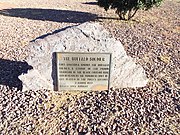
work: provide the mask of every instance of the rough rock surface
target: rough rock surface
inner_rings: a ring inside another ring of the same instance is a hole
[[[111,86],[119,88],[130,87],[141,87],[145,86],[148,80],[143,69],[140,65],[135,64],[135,62],[132,57],[127,56],[125,51],[121,43],[113,38],[102,26],[97,23],[85,23],[78,26],[67,28],[53,34],[47,36],[41,39],[40,38],[30,43],[27,49],[29,52],[29,56],[30,57],[26,58],[27,63],[33,67],[33,70],[29,71],[29,73],[24,75],[19,76],[19,78],[23,83],[24,90],[33,89],[53,89],[52,68],[52,56],[53,52],[107,52],[112,53],[112,57],[111,80]]]

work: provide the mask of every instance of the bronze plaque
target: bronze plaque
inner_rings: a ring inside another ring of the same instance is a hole
[[[57,54],[56,52],[57,66],[57,89],[62,91],[65,90],[70,90],[68,91],[75,90],[84,90],[88,91],[93,90],[97,91],[98,90],[105,90],[109,89],[110,72],[111,62],[111,54],[109,53],[78,53],[58,52]]]

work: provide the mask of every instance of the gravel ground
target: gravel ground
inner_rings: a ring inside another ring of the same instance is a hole
[[[118,20],[113,11],[106,12],[95,4],[95,0],[41,0],[35,1],[23,0],[8,0],[5,4],[0,2],[0,9],[6,9],[0,11],[0,111],[0,134],[4,135],[17,134],[40,134],[44,135],[49,134],[83,134],[121,134],[125,135],[134,134],[161,134],[178,135],[180,132],[180,117],[179,113],[180,109],[179,99],[180,91],[179,92],[180,84],[180,68],[179,45],[180,41],[179,32],[179,16],[180,12],[179,8],[179,2],[176,0],[172,1],[166,0],[161,7],[145,12],[139,11],[133,20],[128,22]],[[83,23],[86,21],[95,21],[101,23],[114,37],[122,42],[127,52],[131,57],[135,58],[137,62],[143,66],[150,81],[146,87],[133,89],[129,88],[125,89],[111,89],[107,91],[99,92],[91,92],[85,93],[81,92],[73,93],[58,93],[47,90],[35,90],[23,92],[19,90],[20,81],[16,77],[22,73],[25,73],[28,67],[23,60],[27,55],[24,47],[31,41],[38,37],[66,27]],[[14,9],[8,10],[7,7],[13,7]],[[97,19],[97,15],[102,18]],[[62,16],[63,12],[66,16]]]

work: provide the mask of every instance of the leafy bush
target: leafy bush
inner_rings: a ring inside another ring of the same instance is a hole
[[[115,9],[117,14],[119,15],[120,19],[124,20],[128,20],[132,18],[136,13],[139,9],[147,10],[153,7],[154,6],[159,6],[160,4],[163,0],[97,0],[100,7],[105,7],[103,8],[107,11],[109,9]]]

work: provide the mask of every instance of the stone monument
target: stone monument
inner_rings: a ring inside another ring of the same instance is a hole
[[[23,83],[23,90],[36,89],[34,90],[43,89],[54,89],[54,83],[53,79],[55,76],[53,70],[53,53],[58,52],[65,52],[98,53],[111,53],[112,55],[110,87],[120,88],[131,87],[142,87],[146,85],[148,81],[147,77],[146,77],[144,69],[139,65],[135,63],[134,59],[128,56],[125,51],[122,44],[110,35],[102,26],[97,23],[91,23],[87,22],[78,26],[71,27],[54,34],[49,35],[41,39],[37,39],[29,44],[26,49],[29,55],[26,59],[26,62],[34,68],[27,73],[18,77]]]

